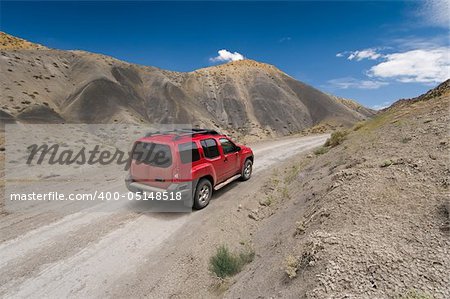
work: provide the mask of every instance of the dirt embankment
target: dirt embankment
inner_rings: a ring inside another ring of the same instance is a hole
[[[292,167],[301,168],[288,186],[292,199],[283,203],[276,213],[261,223],[253,241],[256,257],[253,263],[242,273],[233,279],[234,283],[224,296],[231,298],[267,297],[298,298],[420,298],[450,298],[450,270],[449,193],[449,94],[449,88],[433,97],[426,97],[419,101],[413,101],[388,110],[362,126],[355,127],[341,144],[306,161],[294,163]]]

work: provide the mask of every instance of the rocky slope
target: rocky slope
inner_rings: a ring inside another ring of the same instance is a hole
[[[226,131],[258,136],[281,135],[297,132],[321,123],[335,123],[348,125],[371,116],[375,113],[358,105],[351,105],[292,78],[271,65],[249,60],[239,61],[186,73],[173,72],[126,63],[106,56],[79,51],[63,51],[45,48],[2,33],[0,37],[0,62],[1,118],[5,121],[38,122],[135,123],[178,123],[219,128]]]
[[[233,278],[225,297],[234,298],[269,298],[450,298],[449,280],[450,264],[450,206],[448,194],[450,169],[448,157],[450,143],[449,134],[450,80],[446,82],[426,94],[414,99],[401,101],[361,126],[356,126],[340,145],[299,160],[275,182],[284,184],[283,191],[271,196],[276,199],[269,212],[265,206],[253,207],[250,216],[256,221],[258,228],[252,235],[256,258],[244,272]],[[267,186],[274,190],[279,188],[272,182]]]

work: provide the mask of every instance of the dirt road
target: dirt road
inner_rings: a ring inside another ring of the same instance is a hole
[[[189,279],[196,281],[198,274],[190,272],[204,265],[194,265],[196,261],[190,253],[200,245],[209,254],[208,250],[221,241],[221,234],[234,234],[239,238],[240,228],[230,229],[234,220],[225,215],[227,210],[234,210],[261,188],[261,181],[269,175],[271,170],[294,155],[308,151],[323,144],[328,135],[306,137],[293,137],[259,143],[252,146],[255,153],[254,175],[249,182],[235,182],[215,193],[210,205],[204,210],[192,213],[180,214],[142,214],[121,209],[116,210],[113,203],[109,211],[95,206],[56,219],[51,215],[31,213],[2,215],[0,232],[7,234],[0,246],[0,296],[17,298],[30,297],[45,297],[49,298],[76,297],[90,298],[95,297],[144,296],[154,297],[185,296],[196,296],[196,286],[192,285],[192,293],[178,293],[181,285],[189,283]]]

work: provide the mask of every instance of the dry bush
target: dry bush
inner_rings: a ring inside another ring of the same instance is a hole
[[[289,278],[292,279],[296,277],[297,275],[298,268],[299,262],[298,258],[292,255],[288,255],[285,259],[284,266],[285,271]]]
[[[330,138],[325,142],[324,146],[331,147],[331,148],[341,144],[345,140],[348,133],[347,131],[337,131],[332,133]]]

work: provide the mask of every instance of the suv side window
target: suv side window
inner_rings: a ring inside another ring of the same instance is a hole
[[[200,156],[198,148],[195,142],[189,142],[187,143],[179,144],[178,147],[179,152],[181,160],[183,164],[191,163],[199,160]]]
[[[225,155],[231,153],[236,152],[236,148],[237,148],[231,141],[225,138],[220,138],[219,140],[223,149]]]
[[[201,144],[206,158],[214,158],[220,156],[218,148],[217,143],[214,139],[205,139],[200,141]]]

